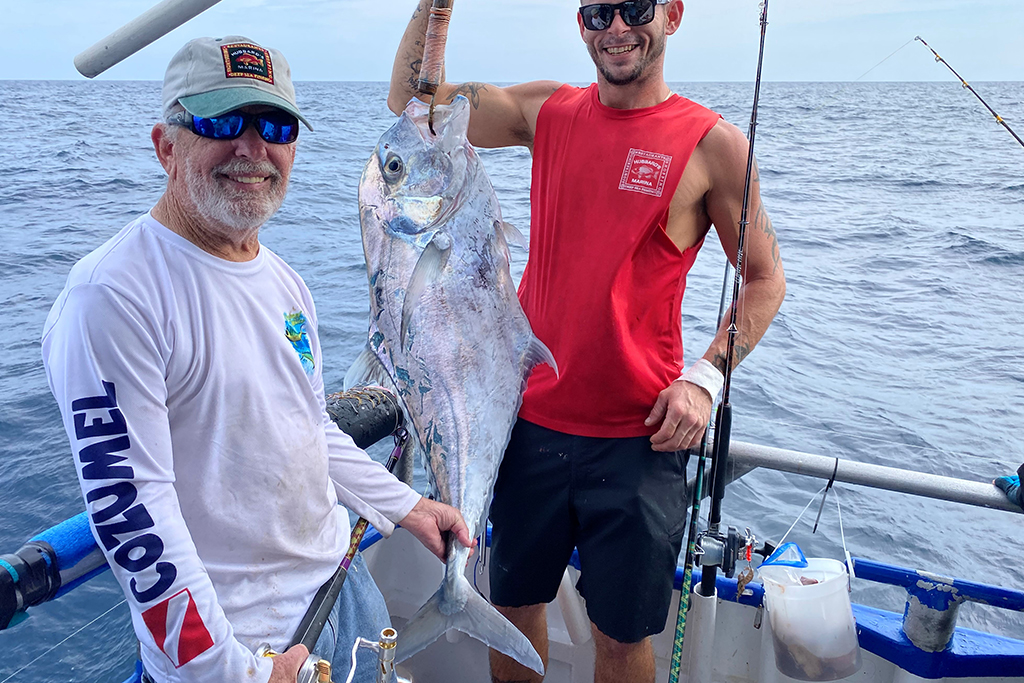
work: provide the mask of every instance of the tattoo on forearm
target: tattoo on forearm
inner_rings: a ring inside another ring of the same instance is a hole
[[[747,344],[737,341],[734,346],[733,353],[733,367],[735,368],[751,351],[751,347]],[[715,354],[712,364],[721,372],[725,375],[726,369],[726,352]]]
[[[412,92],[417,92],[419,87],[419,76],[421,68],[422,60],[423,59],[417,58],[409,64],[410,71],[409,75],[408,84]]]
[[[480,103],[480,93],[487,89],[487,84],[478,82],[468,82],[462,84],[455,89],[448,99],[448,103],[453,102],[456,97],[461,94],[467,98],[472,105],[474,109],[479,109]]]

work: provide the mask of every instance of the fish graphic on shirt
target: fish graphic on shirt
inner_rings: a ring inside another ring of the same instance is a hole
[[[309,337],[306,331],[307,320],[303,312],[299,311],[285,314],[285,335],[298,355],[304,371],[307,375],[312,376],[315,368],[315,362],[312,352]]]

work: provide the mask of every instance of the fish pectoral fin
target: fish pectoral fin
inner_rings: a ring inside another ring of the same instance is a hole
[[[343,386],[346,391],[358,385],[375,384],[391,390],[397,397],[398,393],[394,384],[380,360],[368,345],[367,345],[350,367],[345,376]]]
[[[543,663],[530,641],[519,630],[473,589],[464,575],[460,574],[457,580],[459,584],[459,593],[467,597],[464,606],[450,614],[444,614],[442,610],[444,585],[423,605],[401,632],[396,653],[396,662],[401,662],[424,649],[449,630],[454,629],[460,631],[515,660],[543,676],[544,670]]]
[[[529,244],[528,240],[520,230],[512,224],[504,221],[501,221],[501,229],[507,242],[516,244],[521,247],[524,251],[529,252]]]
[[[423,293],[427,287],[438,279],[447,262],[451,249],[451,240],[445,233],[438,232],[422,252],[415,266],[406,290],[403,306],[400,334],[401,346],[405,348],[409,323]]]
[[[548,364],[554,371],[557,378],[559,374],[558,366],[552,353],[543,342],[534,336],[531,340],[526,353],[526,363],[531,369],[537,365],[544,363]]]

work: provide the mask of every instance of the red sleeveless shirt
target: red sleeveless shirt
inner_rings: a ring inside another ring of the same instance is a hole
[[[653,434],[657,430],[643,425],[661,391],[678,377],[682,369],[681,306],[687,276],[702,242],[681,253],[665,232],[671,199],[692,152],[721,116],[678,95],[650,108],[619,110],[600,104],[597,84],[585,89],[562,85],[541,107],[534,140],[531,197],[530,257],[519,288],[519,298],[536,335],[550,348],[559,366],[559,376],[547,365],[538,366],[530,379],[519,415],[524,419],[560,432],[592,437],[629,437]]]

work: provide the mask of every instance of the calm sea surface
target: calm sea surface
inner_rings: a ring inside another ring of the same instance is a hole
[[[788,280],[788,296],[772,328],[735,375],[735,436],[743,440],[979,481],[1014,470],[1024,459],[1024,170],[1024,150],[957,84],[766,84],[763,89],[757,145],[765,201],[777,229]],[[160,108],[158,82],[23,82],[0,83],[0,271],[0,554],[13,551],[31,535],[84,509],[65,433],[41,367],[39,339],[44,319],[73,264],[155,203],[165,180],[148,140]],[[379,135],[392,123],[382,83],[299,83],[298,100],[317,131],[303,131],[288,198],[261,238],[304,276],[318,303],[328,388],[340,388],[344,372],[364,344],[368,304],[356,204],[358,176]],[[1024,517],[839,485],[847,541],[851,554],[1024,590]],[[119,682],[130,673],[136,648],[121,592],[108,573],[71,595],[35,610],[28,621],[0,635],[0,683],[53,645],[61,644],[12,683],[74,681]],[[777,541],[822,484],[816,480],[759,470],[729,488],[723,511],[727,522]],[[699,357],[712,337],[725,257],[711,236],[690,277],[682,318],[688,363]],[[481,152],[508,221],[529,228],[529,154],[521,149]],[[676,91],[721,113],[746,131],[752,90],[751,84],[675,84]],[[969,604],[961,610],[960,624],[1024,639],[1024,616]],[[1024,83],[974,84],[1011,125],[1024,134]],[[791,536],[811,555],[842,557],[834,504],[814,537],[806,518]],[[855,600],[902,612],[903,591],[855,582]],[[515,272],[520,275],[527,255],[514,249]]]

